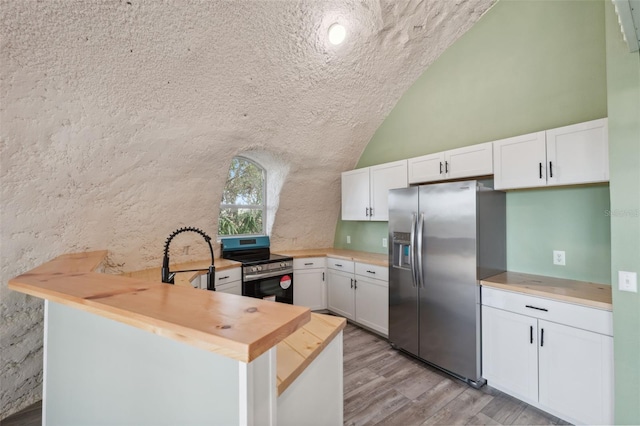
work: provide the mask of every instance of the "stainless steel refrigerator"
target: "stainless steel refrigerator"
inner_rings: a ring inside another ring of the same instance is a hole
[[[393,347],[405,351],[478,387],[485,383],[481,376],[481,313],[479,280],[506,271],[506,226],[505,193],[493,190],[493,179],[434,184],[391,190],[389,196],[389,339]]]

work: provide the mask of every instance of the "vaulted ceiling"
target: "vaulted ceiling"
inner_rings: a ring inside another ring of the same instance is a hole
[[[406,89],[453,42],[489,8],[493,0],[235,1],[168,1],[140,0],[35,2],[2,0],[1,40],[2,205],[3,277],[63,252],[108,248],[115,268],[128,270],[157,264],[165,237],[178,226],[194,225],[214,236],[222,188],[231,158],[243,152],[279,164],[286,175],[272,232],[273,244],[290,247],[331,246],[339,210],[340,172],[353,167],[370,138]],[[336,47],[327,42],[327,28],[336,21],[347,28],[346,42]]]
[[[109,249],[110,269],[124,271],[159,265],[165,238],[180,225],[196,226],[215,236],[219,203],[231,158],[241,153],[269,165],[283,183],[271,235],[274,246],[294,248],[331,246],[339,213],[341,172],[354,167],[368,141],[406,89],[455,40],[475,23],[494,0],[348,0],[342,1],[236,0],[80,0],[44,1],[0,0],[0,259],[1,363],[0,419],[40,398],[42,342],[42,302],[7,289],[6,280],[64,252]],[[336,47],[327,42],[327,28],[336,21],[347,28],[346,42]]]

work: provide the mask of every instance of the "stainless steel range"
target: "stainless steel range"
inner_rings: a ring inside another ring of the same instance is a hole
[[[293,304],[294,281],[293,276],[293,258],[270,253],[270,241],[268,236],[257,236],[255,237],[231,237],[221,239],[222,251],[223,258],[242,262],[242,295],[246,296],[285,303]]]

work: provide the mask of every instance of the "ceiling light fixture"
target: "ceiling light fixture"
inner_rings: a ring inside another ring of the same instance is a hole
[[[339,45],[344,41],[346,34],[346,30],[341,24],[335,23],[329,27],[328,31],[328,35],[330,43],[334,45]]]

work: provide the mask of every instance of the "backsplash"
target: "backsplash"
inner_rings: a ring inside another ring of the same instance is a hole
[[[334,244],[335,249],[336,248],[363,251],[375,253],[388,253],[388,249],[382,246],[382,238],[388,238],[388,222],[345,221],[339,220],[336,227],[336,236]],[[347,236],[351,237],[351,243],[347,243]]]

